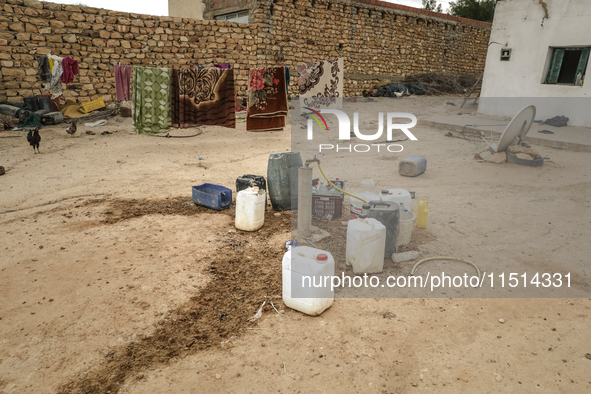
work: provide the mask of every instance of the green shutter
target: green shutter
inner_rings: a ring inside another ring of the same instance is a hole
[[[582,52],[580,60],[575,74],[575,78],[580,73],[584,78],[585,74],[585,70],[586,70],[591,48],[582,48]]]
[[[560,73],[563,60],[565,53],[565,49],[561,48],[556,48],[554,50],[552,59],[548,73],[547,79],[546,83],[551,84],[555,84],[558,82],[558,78]]]

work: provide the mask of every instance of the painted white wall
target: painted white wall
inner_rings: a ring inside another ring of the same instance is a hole
[[[537,119],[544,119],[559,115],[564,115],[570,118],[569,126],[589,126],[591,122],[591,113],[590,100],[577,98],[591,98],[591,60],[586,71],[586,80],[583,86],[575,86],[544,84],[550,61],[551,47],[591,47],[591,0],[543,0],[547,4],[549,17],[544,19],[545,12],[539,0],[498,0],[496,7],[483,79],[481,96],[490,98],[480,100],[478,112],[489,115],[512,116],[525,105],[532,104],[537,106]],[[507,61],[500,61],[501,48],[512,48],[511,59]],[[513,98],[503,100],[494,98]]]
[[[168,4],[169,16],[173,17],[177,17],[195,19],[203,20],[204,4],[202,0],[168,0]]]

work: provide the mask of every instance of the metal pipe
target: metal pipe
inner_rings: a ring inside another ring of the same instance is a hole
[[[298,224],[297,228],[298,234],[302,237],[311,237],[312,206],[312,181],[313,169],[310,167],[300,167],[298,170]]]

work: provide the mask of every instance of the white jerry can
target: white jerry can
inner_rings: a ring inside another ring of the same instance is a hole
[[[249,188],[242,190],[237,194],[236,201],[236,208],[235,227],[240,230],[247,231],[255,231],[261,228],[264,223],[264,217],[266,205],[266,192],[256,187],[249,187]]]
[[[383,270],[386,236],[386,227],[376,219],[371,218],[351,220],[348,222],[346,250],[346,266],[352,266],[354,274],[371,274],[384,272]]]
[[[334,291],[331,287],[332,278],[335,274],[335,262],[333,257],[329,252],[305,246],[299,246],[291,249],[285,253],[282,263],[282,294],[285,305],[293,309],[312,316],[317,316],[331,306],[334,300]]]

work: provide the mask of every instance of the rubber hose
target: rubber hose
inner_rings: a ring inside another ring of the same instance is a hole
[[[368,201],[356,196],[341,189],[332,183],[324,173],[320,165],[320,163],[317,163],[320,171],[329,184],[330,184],[336,189],[352,197],[362,201],[364,203],[368,203]]]
[[[421,260],[414,265],[411,271],[411,276],[414,276],[415,271],[418,266],[423,263],[428,261],[435,260],[449,260],[461,262],[466,263],[471,265],[476,269],[478,276],[479,280],[481,280],[481,273],[477,265],[472,262],[465,260],[457,258],[440,256],[435,256],[437,257],[432,257],[424,259]]]

